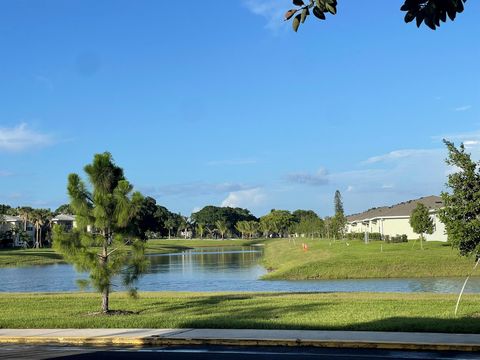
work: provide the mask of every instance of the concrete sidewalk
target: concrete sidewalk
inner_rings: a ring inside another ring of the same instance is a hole
[[[0,344],[14,343],[21,344],[61,344],[84,345],[119,346],[154,346],[177,345],[219,345],[242,346],[303,346],[345,348],[365,348],[419,350],[479,351],[480,351],[480,334],[449,334],[425,333],[371,332],[333,331],[277,330],[180,329],[0,329]]]

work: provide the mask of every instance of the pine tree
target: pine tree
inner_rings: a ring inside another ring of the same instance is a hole
[[[55,250],[63,255],[66,261],[72,263],[80,271],[89,273],[88,283],[102,294],[102,304],[101,309],[103,313],[109,313],[109,297],[113,284],[113,279],[117,276],[122,276],[124,285],[129,289],[131,295],[136,295],[134,285],[138,278],[146,269],[148,263],[144,255],[144,243],[138,239],[131,238],[128,233],[129,221],[135,216],[142,203],[142,195],[138,192],[133,192],[133,187],[124,177],[123,170],[114,163],[110,153],[106,152],[94,156],[92,164],[86,165],[84,169],[87,175],[92,191],[89,190],[78,174],[70,174],[68,178],[68,192],[70,199],[70,204],[76,215],[77,228],[67,233],[61,226],[54,226],[53,239],[53,245]]]
[[[334,202],[335,214],[332,220],[332,229],[336,237],[341,237],[343,238],[347,221],[346,217],[345,217],[343,204],[341,194],[339,190],[335,191]]]

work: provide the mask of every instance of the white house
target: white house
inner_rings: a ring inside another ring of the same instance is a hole
[[[14,241],[13,245],[16,247],[23,246],[22,239],[21,241],[19,232],[14,230],[22,230],[26,231],[26,232],[29,237],[31,242],[34,242],[35,232],[34,225],[28,221],[26,222],[21,218],[17,216],[3,215],[2,216],[3,223],[0,226],[1,230],[6,231],[14,231]]]
[[[383,236],[407,235],[408,239],[417,239],[419,235],[414,233],[409,223],[411,213],[419,203],[423,203],[429,209],[431,218],[434,222],[434,231],[432,235],[426,234],[425,236],[426,240],[435,241],[442,241],[446,242],[448,240],[444,224],[440,220],[437,213],[439,209],[443,207],[443,203],[441,198],[437,196],[430,196],[401,203],[393,206],[374,208],[359,214],[355,214],[347,217],[347,232],[356,233],[379,233]]]
[[[56,216],[51,220],[52,225],[53,224],[60,225],[65,228],[64,229],[68,231],[71,230],[76,227],[76,223],[75,216],[73,215],[64,214],[60,214]]]

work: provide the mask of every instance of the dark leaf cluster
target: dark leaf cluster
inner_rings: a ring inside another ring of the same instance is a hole
[[[467,0],[405,0],[405,4],[401,7],[401,11],[406,11],[405,22],[409,23],[416,19],[417,28],[423,23],[433,30],[440,26],[441,22],[447,22],[447,16],[453,21],[456,17],[457,13],[462,13],[464,9],[464,4]]]
[[[453,21],[458,13],[462,13],[464,9],[464,5],[467,0],[404,0],[404,3],[401,7],[401,11],[406,11],[405,22],[409,23],[416,19],[417,28],[423,23],[433,30],[440,26],[441,22],[446,22],[448,17]],[[285,21],[292,19],[292,26],[294,31],[297,32],[300,25],[304,23],[308,16],[312,13],[317,18],[324,21],[326,18],[325,14],[329,13],[333,15],[337,14],[337,0],[309,0],[307,4],[302,0],[293,0],[293,4],[297,7],[287,11],[284,16]]]

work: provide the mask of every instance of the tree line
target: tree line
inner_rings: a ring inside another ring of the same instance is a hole
[[[346,222],[340,192],[335,193],[335,216],[322,218],[312,210],[297,210],[293,211],[272,209],[269,213],[259,218],[255,217],[248,209],[216,206],[207,206],[189,216],[185,216],[170,211],[165,207],[158,204],[153,197],[142,197],[138,205],[138,210],[129,221],[130,232],[142,240],[173,237],[222,239],[226,238],[284,237],[301,234],[310,237],[342,237]],[[71,204],[63,204],[54,211],[47,209],[37,209],[25,206],[15,208],[4,204],[0,208],[0,214],[18,216],[23,220],[23,226],[17,229],[0,231],[0,237],[6,244],[16,233],[25,238],[28,223],[33,224],[35,228],[35,236],[33,242],[28,238],[31,247],[51,246],[52,226],[52,219],[61,214],[78,215]]]

